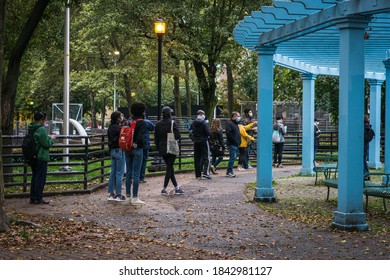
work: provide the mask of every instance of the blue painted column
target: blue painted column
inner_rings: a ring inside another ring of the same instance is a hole
[[[338,20],[337,25],[340,31],[340,56],[339,67],[340,71],[339,88],[339,154],[338,158],[339,162],[338,169],[338,207],[334,214],[333,226],[340,229],[347,230],[367,230],[366,215],[363,211],[363,165],[364,111],[364,67],[365,63],[364,56],[365,49],[364,36],[364,32],[368,21],[362,17],[355,17],[351,16]]]
[[[306,175],[314,175],[313,169],[314,151],[314,111],[315,83],[316,75],[308,73],[302,73],[301,77],[303,81],[303,118],[302,145],[302,167],[300,173]]]
[[[368,165],[370,168],[379,169],[383,166],[380,160],[380,136],[381,129],[380,131],[381,125],[381,86],[383,82],[382,80],[369,79],[368,81],[370,85],[370,122],[375,133],[375,137],[369,144],[369,156]]]
[[[384,170],[386,173],[390,173],[390,108],[390,59],[383,61],[384,64],[386,69],[386,81],[385,102],[385,124],[384,137],[385,141],[384,146],[385,153],[384,158]]]
[[[257,149],[257,178],[255,195],[254,200],[257,201],[272,202],[276,200],[273,186],[272,185],[272,150],[273,146],[272,141],[273,111],[273,69],[274,65],[273,60],[273,56],[275,53],[276,47],[257,47],[258,59],[258,98],[257,105],[258,111],[257,124],[258,128]]]

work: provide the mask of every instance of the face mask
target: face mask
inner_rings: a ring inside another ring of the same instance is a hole
[[[236,120],[236,122],[240,122],[241,121],[241,117],[237,117]]]
[[[198,119],[203,120],[205,120],[205,115],[198,115]]]
[[[282,124],[282,122],[283,121],[279,120],[278,119],[277,124]]]
[[[250,113],[247,115],[252,118],[254,116],[252,115],[254,114]]]

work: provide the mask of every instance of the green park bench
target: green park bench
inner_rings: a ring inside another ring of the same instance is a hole
[[[366,198],[366,206],[365,208],[367,213],[368,203],[368,196],[382,198],[383,202],[384,210],[387,211],[386,204],[386,199],[390,199],[390,188],[389,184],[390,174],[388,173],[374,172],[370,172],[365,174],[365,176],[370,176],[368,177],[372,178],[376,176],[380,176],[381,177],[379,181],[380,182],[370,181],[364,181],[364,185],[363,192]]]
[[[367,213],[368,205],[368,196],[374,197],[383,198],[383,202],[384,210],[387,211],[386,204],[386,199],[390,199],[390,188],[389,184],[390,178],[390,173],[374,172],[366,173],[364,177],[367,176],[374,180],[369,181],[363,180],[364,183],[363,188],[363,195],[366,197],[365,210]],[[329,200],[329,196],[330,188],[338,189],[338,179],[337,178],[333,179],[328,179],[324,180],[324,185],[328,188],[327,195],[327,200]],[[379,180],[374,179],[376,176],[380,176]]]
[[[326,180],[330,179],[332,174],[335,180],[338,166],[337,159],[337,155],[331,154],[327,154],[329,155],[321,155],[316,157],[313,163],[314,163],[313,171],[315,172],[315,177],[316,175],[315,181],[315,185],[317,184],[318,176],[319,173],[323,173]]]

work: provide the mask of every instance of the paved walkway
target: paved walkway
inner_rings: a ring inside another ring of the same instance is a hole
[[[148,204],[137,210],[127,202],[108,202],[106,189],[87,195],[51,197],[51,205],[29,205],[27,199],[10,199],[5,201],[6,212],[23,213],[31,215],[39,215],[68,220],[90,222],[99,227],[123,231],[129,236],[154,241],[153,246],[160,244],[178,246],[198,252],[194,257],[207,259],[216,258],[243,259],[390,259],[389,239],[384,240],[382,236],[376,236],[373,232],[351,233],[323,228],[314,228],[307,225],[285,220],[263,211],[245,196],[246,184],[256,180],[256,169],[239,172],[237,178],[228,178],[224,176],[225,170],[221,170],[219,175],[214,175],[211,180],[196,180],[193,174],[177,174],[177,180],[185,192],[184,196],[164,197],[160,195],[163,177],[149,177],[146,184],[140,184],[140,198]],[[274,178],[289,176],[299,172],[301,166],[288,166],[280,169],[274,168]],[[43,258],[79,259],[80,255],[69,250],[60,256],[54,253],[49,257],[41,252]],[[313,194],[325,197],[325,188],[313,188]],[[19,255],[8,252],[7,256],[0,253],[0,258],[17,258]],[[113,252],[111,259],[126,258],[126,256],[116,256]],[[30,257],[35,259],[34,252],[30,252]],[[148,258],[155,258],[153,252]],[[133,255],[127,258],[136,258]]]

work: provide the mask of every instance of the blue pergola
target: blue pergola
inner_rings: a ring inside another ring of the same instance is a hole
[[[303,83],[303,132],[302,165],[301,174],[312,174],[314,154],[314,129],[313,125],[314,113],[315,82],[317,75],[330,75],[339,76],[339,170],[338,207],[334,214],[333,226],[348,230],[367,230],[366,215],[363,210],[363,187],[364,81],[368,79],[370,86],[370,117],[372,125],[378,136],[370,143],[369,166],[377,169],[381,167],[380,156],[380,132],[381,85],[390,75],[390,0],[384,0],[292,0],[290,1],[274,1],[272,6],[265,6],[245,17],[235,28],[234,37],[237,42],[258,54],[258,125],[257,184],[255,196],[256,201],[275,201],[275,196],[272,181],[272,139],[273,109],[273,67],[275,63],[300,72]],[[390,161],[390,137],[385,137],[385,163]],[[390,110],[386,110],[386,120],[385,135],[390,135]],[[386,108],[390,108],[390,87],[386,87]],[[385,165],[385,172],[390,172],[390,165]]]

